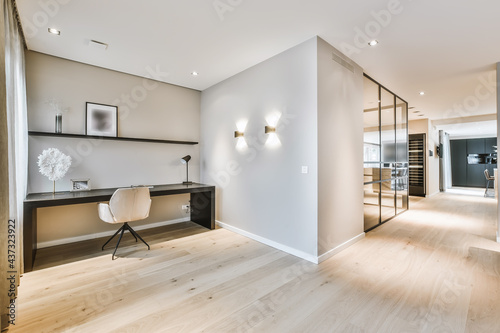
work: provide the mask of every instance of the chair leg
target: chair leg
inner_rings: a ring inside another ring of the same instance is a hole
[[[487,180],[486,189],[485,190],[484,197],[487,197],[487,195],[489,187],[490,180]]]
[[[115,247],[114,251],[112,255],[112,260],[115,260],[115,254],[122,238],[125,230],[127,228],[123,227],[121,228],[122,230],[119,237],[118,241]]]
[[[112,237],[108,239],[104,245],[102,246],[102,250],[104,250],[104,248],[119,232],[120,234],[119,238],[112,255],[112,260],[115,260],[115,255],[118,247],[124,234],[125,230],[128,230],[136,240],[137,243],[138,239],[139,238],[148,248],[150,251],[150,247],[148,243],[143,240],[141,236],[134,231],[128,224],[129,223],[124,223],[115,233]]]
[[[130,233],[135,239],[137,243],[138,240],[136,236],[135,232],[132,232],[131,230],[132,228],[127,224],[129,223],[125,223],[125,224],[127,228],[130,232]]]
[[[122,227],[119,228],[112,237],[108,239],[102,247],[102,250],[104,250],[104,247],[124,228],[123,224]]]
[[[131,233],[135,236],[133,237],[137,236],[145,245],[147,245],[149,251],[150,249],[150,247],[148,243],[144,241],[140,235],[135,232],[135,230],[133,230],[126,222],[126,226],[130,232]]]

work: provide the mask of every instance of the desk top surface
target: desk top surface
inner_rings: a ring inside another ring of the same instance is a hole
[[[110,197],[115,192],[117,188],[111,188],[107,189],[94,189],[87,191],[77,191],[73,192],[67,191],[56,192],[32,193],[28,194],[23,203],[35,203],[55,201],[63,201],[67,200],[76,201],[80,199],[84,200],[85,199],[97,198],[103,201],[106,197]],[[210,185],[194,183],[190,185],[178,184],[150,185],[150,192],[151,196],[156,196],[173,194],[194,193],[215,190],[215,186]]]

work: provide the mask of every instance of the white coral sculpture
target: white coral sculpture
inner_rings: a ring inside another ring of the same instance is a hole
[[[72,160],[70,156],[64,154],[59,150],[55,148],[50,148],[43,151],[41,155],[38,156],[38,164],[40,173],[45,176],[50,180],[54,182],[64,177],[71,165]]]

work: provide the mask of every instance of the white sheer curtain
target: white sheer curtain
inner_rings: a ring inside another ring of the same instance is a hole
[[[451,155],[450,142],[450,138],[448,133],[444,133],[443,138],[443,160],[444,174],[443,172],[444,178],[444,190],[450,189],[452,186]]]
[[[6,80],[7,102],[7,117],[9,152],[9,209],[10,219],[16,221],[17,237],[16,241],[17,247],[17,272],[21,272],[23,268],[21,265],[23,255],[22,250],[22,240],[23,202],[26,196],[27,186],[27,161],[28,157],[27,148],[27,116],[26,93],[25,71],[24,54],[24,44],[15,15],[13,0],[2,0],[3,2],[5,17],[5,60]]]

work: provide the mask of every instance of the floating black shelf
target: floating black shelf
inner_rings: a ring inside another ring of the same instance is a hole
[[[137,138],[121,137],[109,137],[103,136],[85,135],[79,134],[57,133],[44,132],[32,131],[28,131],[29,136],[43,136],[54,137],[75,138],[86,139],[103,140],[126,141],[144,142],[155,143],[172,144],[195,145],[199,142],[187,141],[166,140],[158,139]]]

